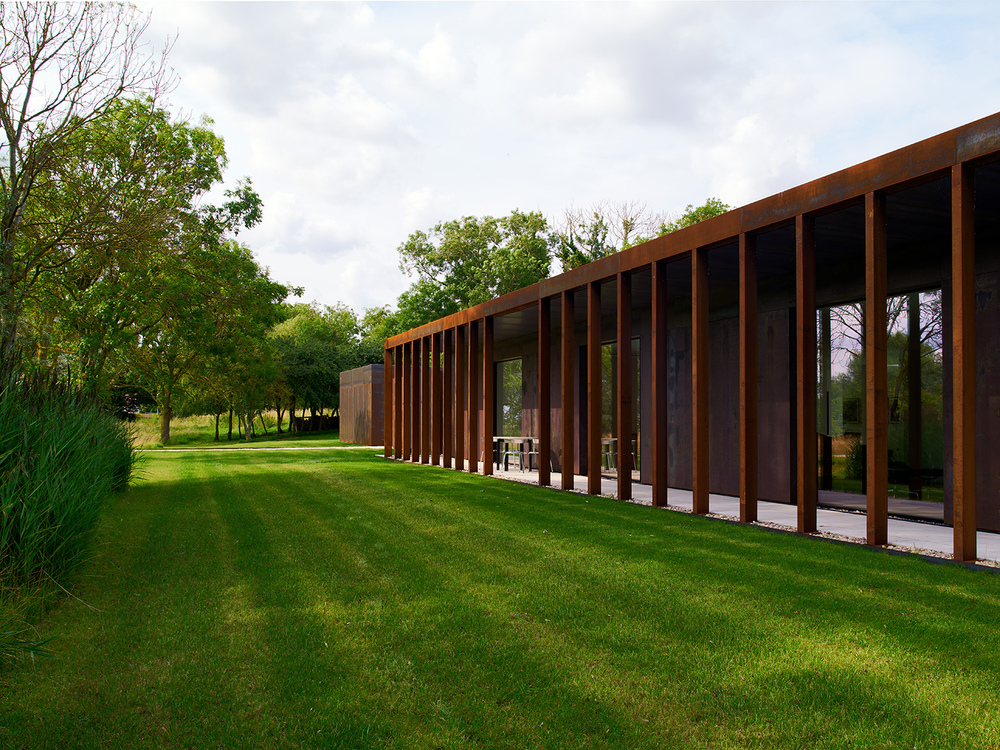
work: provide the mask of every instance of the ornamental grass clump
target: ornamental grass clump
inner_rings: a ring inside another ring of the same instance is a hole
[[[57,385],[9,374],[0,381],[0,570],[6,580],[0,581],[0,589],[29,586],[48,581],[59,583],[85,559],[105,496],[126,487],[134,467],[134,452],[128,425],[119,421],[96,403]]]

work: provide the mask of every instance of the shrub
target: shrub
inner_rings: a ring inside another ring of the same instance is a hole
[[[53,384],[27,380],[14,374],[0,378],[0,570],[7,580],[0,582],[0,588],[36,583],[49,578],[57,582],[69,574],[82,561],[91,542],[103,500],[109,493],[126,488],[134,467],[134,452],[128,425],[113,418],[103,407]]]

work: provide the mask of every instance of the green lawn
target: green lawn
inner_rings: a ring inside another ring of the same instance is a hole
[[[320,443],[327,445],[343,445],[339,441],[339,430],[289,433],[287,417],[283,422],[284,433],[277,433],[273,415],[268,415],[268,433],[257,434],[250,442],[238,437],[235,427],[232,440],[227,439],[228,427],[226,418],[220,424],[220,440],[215,442],[215,418],[210,415],[199,415],[172,420],[170,448],[240,448],[258,446],[273,447],[277,446],[296,447]],[[134,424],[133,431],[136,446],[143,449],[155,449],[164,447],[160,439],[159,417],[154,414],[140,414]],[[262,429],[257,421],[257,430]]]
[[[60,658],[0,675],[0,748],[510,747],[625,748],[988,748],[1000,745],[1000,576],[732,525],[672,512],[375,459],[372,451],[333,451],[145,453],[142,483],[107,505],[96,556],[73,590],[39,625]]]

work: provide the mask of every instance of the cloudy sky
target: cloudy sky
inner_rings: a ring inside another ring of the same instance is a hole
[[[391,304],[411,281],[399,269],[398,247],[410,233],[459,216],[505,215],[515,208],[540,211],[557,225],[567,207],[630,201],[673,215],[713,195],[736,207],[1000,110],[1000,4],[962,3],[741,2],[375,3],[139,3],[152,11],[149,41],[177,37],[169,59],[180,80],[169,96],[170,110],[193,119],[208,114],[228,146],[228,183],[249,175],[264,202],[264,222],[242,236],[276,280],[305,287],[304,300],[362,308]]]

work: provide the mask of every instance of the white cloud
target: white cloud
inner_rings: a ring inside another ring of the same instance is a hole
[[[540,210],[556,221],[566,206],[632,200],[673,213],[713,195],[735,205],[754,200],[988,114],[1000,98],[1000,78],[992,38],[1000,14],[992,5],[867,3],[259,3],[155,4],[152,33],[181,32],[170,59],[183,80],[170,99],[175,110],[212,116],[230,154],[230,179],[248,174],[265,200],[264,222],[245,237],[278,277],[306,285],[308,299],[368,306],[392,302],[410,281],[399,272],[396,248],[412,231],[463,215],[504,214],[513,209]]]

